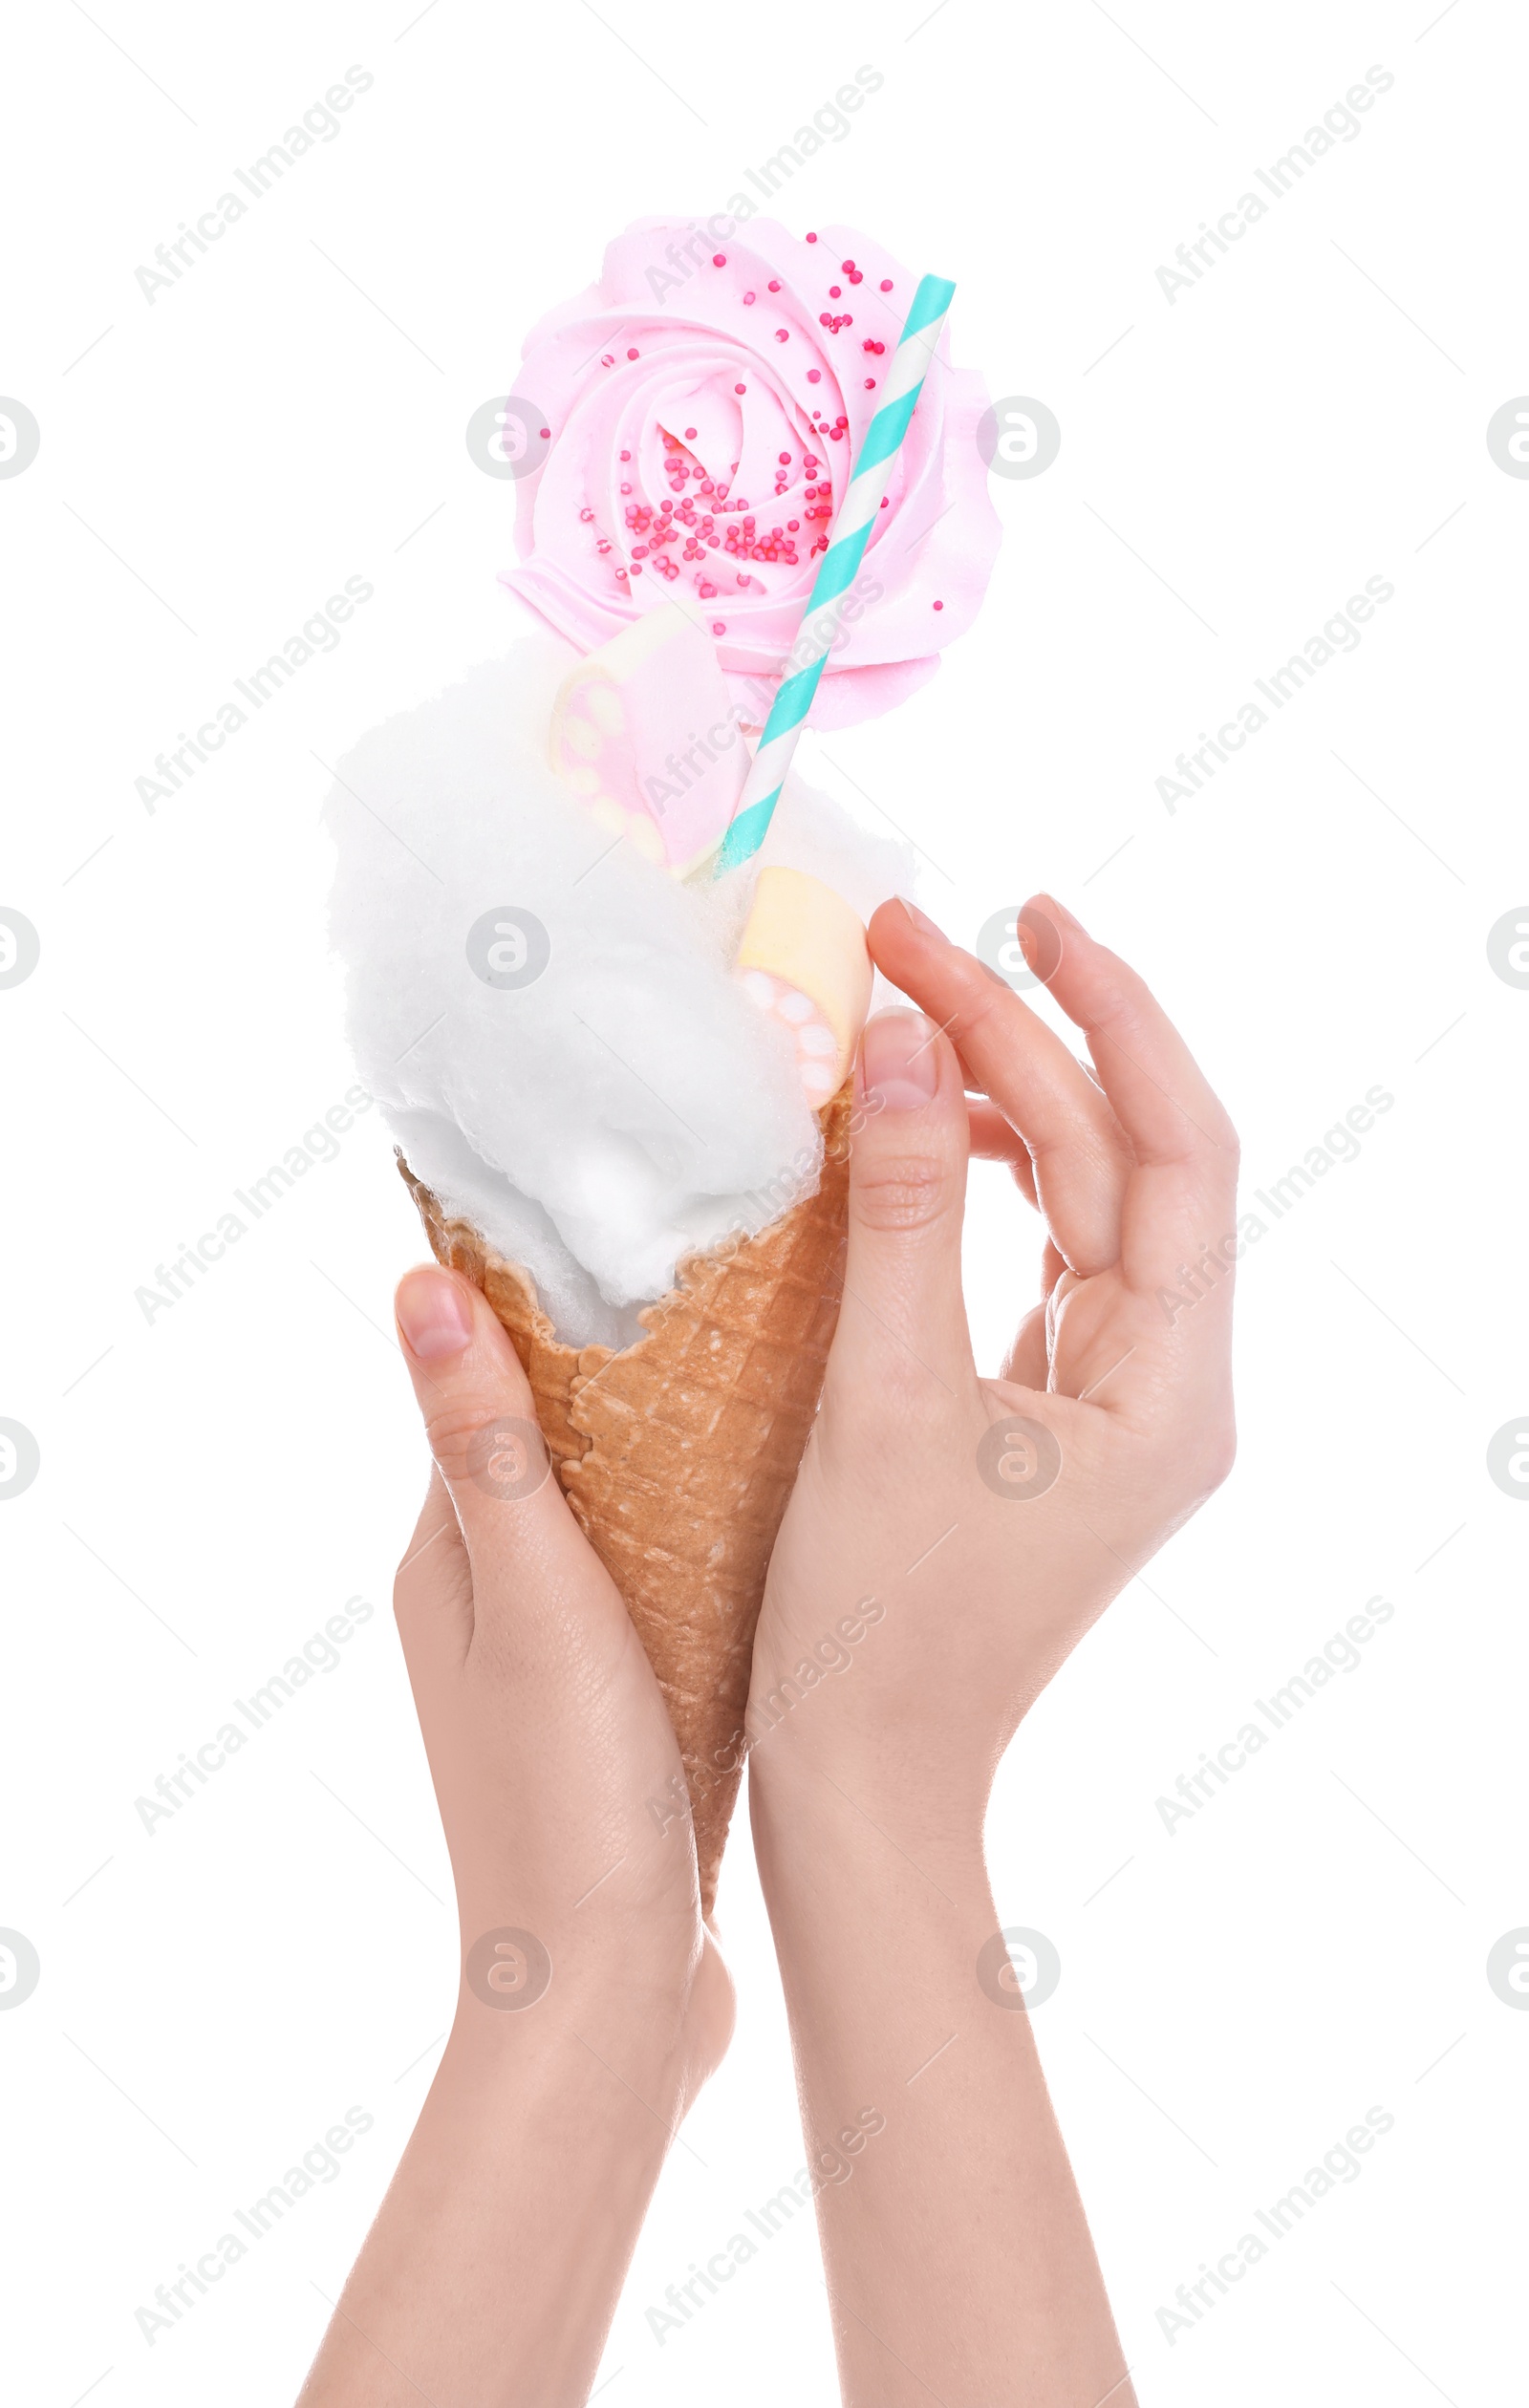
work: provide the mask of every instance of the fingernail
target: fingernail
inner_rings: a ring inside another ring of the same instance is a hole
[[[1083,924],[1072,912],[1050,893],[1042,893],[1033,899],[1037,905],[1053,914],[1062,923],[1083,935],[1088,934]]]
[[[396,1297],[396,1313],[399,1328],[411,1352],[420,1361],[440,1363],[463,1352],[473,1333],[469,1302],[456,1282],[440,1270],[426,1266],[408,1272],[400,1282]]]
[[[1028,969],[1043,982],[1049,982],[1060,965],[1063,955],[1063,939],[1060,922],[1068,916],[1047,897],[1045,910],[1035,901],[1021,908],[1016,920],[1016,936]]]
[[[907,898],[899,895],[895,898],[915,928],[922,934],[943,943],[949,941],[936,922]]]
[[[890,1009],[868,1021],[863,1035],[860,1065],[862,1097],[878,1096],[884,1109],[917,1109],[933,1101],[938,1086],[939,1067],[935,1046],[937,1032],[921,1013]]]

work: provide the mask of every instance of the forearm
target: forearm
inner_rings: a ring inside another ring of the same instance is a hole
[[[767,1765],[767,1748],[755,1757],[750,1790],[756,1846],[782,1967],[808,2146],[832,2145],[865,2109],[885,2121],[818,2191],[818,2214],[845,2400],[851,2408],[926,2408],[930,2397],[978,2403],[1022,2401],[1029,2408],[1129,2408],[1132,2397],[1078,2194],[1050,2106],[1026,2010],[1000,2006],[978,1984],[978,1954],[999,1929],[977,1836],[930,1839],[910,1833],[894,1809],[868,1817],[829,1791],[808,1798]]]
[[[303,2391],[298,2408],[417,2408],[420,2397],[485,2408],[572,2408],[588,2397],[634,2244],[681,2106],[679,2076],[632,2031],[565,2005],[563,2013],[463,2014]]]

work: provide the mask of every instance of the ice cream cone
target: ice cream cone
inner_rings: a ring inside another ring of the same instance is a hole
[[[531,1386],[540,1428],[574,1515],[621,1592],[666,1699],[689,1789],[703,1912],[709,1915],[746,1748],[744,1728],[753,1640],[772,1548],[815,1412],[839,1304],[847,1215],[849,1090],[824,1107],[825,1155],[819,1188],[756,1236],[739,1238],[680,1263],[676,1288],[639,1313],[648,1335],[617,1353],[600,1344],[578,1348],[559,1341],[526,1270],[501,1257],[468,1222],[449,1217],[399,1157],[437,1258],[478,1284],[514,1343]]]

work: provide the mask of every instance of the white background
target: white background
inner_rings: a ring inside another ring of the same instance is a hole
[[[1486,932],[1526,897],[1521,722],[1528,489],[1488,457],[1487,419],[1529,385],[1521,244],[1525,23],[1507,4],[1211,6],[830,6],[789,13],[572,1],[215,10],[55,2],[12,21],[3,140],[8,263],[0,383],[41,425],[35,463],[0,486],[9,842],[1,896],[41,931],[40,968],[0,998],[9,1075],[3,1413],[36,1433],[41,1474],[5,1504],[1,1919],[40,1951],[36,1994],[1,2019],[8,2395],[32,2408],[289,2397],[427,2087],[457,1979],[447,1867],[387,1602],[425,1469],[388,1301],[420,1237],[376,1114],[152,1326],[134,1294],[352,1085],[324,936],[323,768],[366,728],[506,644],[513,489],[473,467],[462,436],[543,310],[587,283],[628,217],[717,209],[864,62],[886,85],[782,197],[792,228],[843,221],[958,281],[956,356],[1057,413],[1063,449],[1044,477],[993,484],[1006,540],[983,615],[925,693],[803,763],[880,828],[865,790],[927,849],[922,899],[958,935],[1045,883],[1147,972],[1238,1121],[1251,1197],[1379,1084],[1394,1107],[1247,1256],[1239,1305],[1240,1461],[1233,1481],[1125,1594],[1036,1709],[999,1781],[989,1838],[1001,1917],[1053,1937],[1064,1978],[1036,2025],[1143,2401],[1499,2402],[1516,2391],[1528,2023],[1487,1987],[1488,1946],[1525,1923],[1521,1504],[1487,1477],[1488,1440],[1525,1408],[1521,1092],[1528,997],[1491,970]],[[802,2220],[660,2349],[644,2313],[802,2162],[781,2001],[743,1830],[719,1908],[743,1999],[737,2041],[663,2176],[601,2370],[611,2405],[836,2397],[816,2244]],[[377,588],[343,637],[153,816],[134,781],[355,573]],[[376,2118],[343,2167],[151,2349],[133,2313],[355,2103]],[[342,1658],[151,1838],[133,1803],[355,1593],[377,1606]],[[1349,1673],[1172,1837],[1154,1804],[1377,1592],[1396,1609]],[[1375,574],[1396,588],[1363,636],[1174,816],[1154,781]],[[134,274],[355,61],[376,76],[342,126],[151,307]],[[1234,2292],[1170,2346],[1155,2313],[1374,2104],[1395,2129]],[[1154,274],[1377,62],[1395,86],[1217,267],[1171,306]],[[974,1178],[969,1286],[984,1367],[994,1368],[1038,1253],[1023,1209],[992,1172]],[[884,1980],[916,1979],[889,1933]]]

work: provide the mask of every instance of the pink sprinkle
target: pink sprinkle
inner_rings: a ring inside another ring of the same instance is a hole
[[[708,581],[700,581],[699,591],[702,598],[707,599],[716,598],[718,589]]]
[[[771,280],[768,285],[768,290],[772,292],[778,291],[782,289],[780,280]]]
[[[817,382],[821,380],[821,371],[814,369],[808,372],[808,381]]]
[[[889,498],[883,497],[878,507],[885,510],[889,505]]]
[[[719,620],[711,622],[711,632],[716,635],[723,635],[726,632],[726,623]]]
[[[775,337],[778,341],[784,342],[789,339],[788,330],[781,329],[776,329]]]
[[[640,563],[634,561],[631,571],[632,575],[635,576],[643,572]]]
[[[798,531],[799,526],[799,521],[793,518],[787,521],[786,526],[788,531],[793,532]]]
[[[734,389],[736,394],[743,395],[746,392],[746,387],[742,383],[736,383]]]
[[[539,431],[542,440],[549,440],[550,436],[550,432],[549,428],[544,426]]]
[[[719,268],[724,267],[726,263],[725,255],[721,253],[713,254],[713,265]]]
[[[855,269],[849,271],[849,279],[851,284],[857,284],[863,280],[863,272]]]
[[[593,521],[594,515],[592,509],[586,507],[580,510],[579,515],[581,522],[590,523]]]
[[[615,362],[614,355],[602,355],[602,359],[601,364],[608,367]]]
[[[778,455],[778,461],[781,465],[789,465],[791,455],[787,452],[783,452]]]
[[[630,462],[632,455],[630,449],[624,449],[619,452],[618,458],[624,462]]]
[[[627,355],[629,360],[635,360],[639,355],[638,352],[636,348],[629,348]]]
[[[893,280],[889,279],[883,279],[880,284],[879,288],[881,291],[886,292],[890,291],[894,289]]]
[[[876,384],[876,379],[868,376],[865,380],[865,389],[868,391],[874,391]]]
[[[944,603],[940,600],[935,600],[932,607],[937,611],[942,611]]]
[[[630,483],[624,483],[620,484],[619,489],[622,494],[629,494],[634,490]]]
[[[808,243],[816,243],[818,237],[816,232],[808,232],[804,239]]]
[[[693,426],[685,428],[685,437],[688,441],[697,438],[697,429]]]
[[[756,296],[752,290],[748,290],[743,296],[743,300],[745,305],[751,305],[755,302]]]

